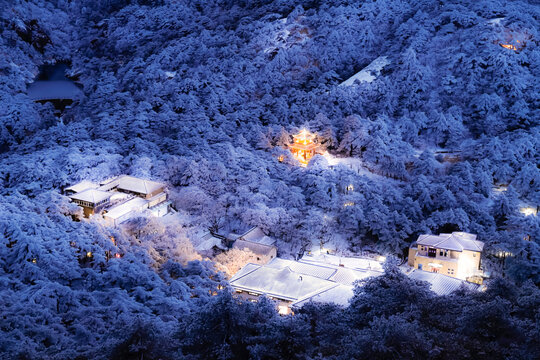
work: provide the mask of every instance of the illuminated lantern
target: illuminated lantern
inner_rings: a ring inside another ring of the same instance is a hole
[[[298,161],[304,166],[308,164],[310,159],[314,156],[319,146],[313,142],[315,135],[311,133],[304,128],[299,134],[293,136],[294,140],[293,144],[289,144],[289,148],[291,152]]]

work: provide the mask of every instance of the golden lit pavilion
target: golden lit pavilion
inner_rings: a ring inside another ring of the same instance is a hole
[[[314,156],[319,146],[313,142],[315,135],[311,133],[304,128],[299,134],[293,135],[294,141],[292,144],[289,144],[289,149],[296,159],[304,166],[308,164],[310,159]]]

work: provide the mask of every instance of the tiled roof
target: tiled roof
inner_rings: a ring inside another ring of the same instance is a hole
[[[211,233],[206,233],[200,240],[202,241],[196,247],[197,252],[198,251],[208,251],[214,248],[214,247],[218,247],[220,249],[225,250],[226,248],[223,244],[221,239],[213,236]]]
[[[262,230],[258,227],[253,227],[245,233],[239,236],[241,239],[265,245],[274,245],[276,241],[276,240],[270,237],[266,236]]]
[[[272,252],[273,252],[275,248],[276,247],[272,245],[268,245],[260,244],[255,242],[247,241],[241,239],[237,239],[234,243],[232,247],[238,249],[243,250],[247,249],[251,251],[256,254],[263,255],[268,255]]]
[[[307,295],[307,296],[292,303],[291,306],[300,308],[301,307],[310,301],[317,302],[333,303],[344,306],[348,305],[350,298],[352,298],[354,294],[353,291],[354,287],[349,285],[344,285],[340,284],[334,287],[333,287],[321,292],[316,292],[316,293]]]
[[[417,241],[417,244],[450,250],[459,251],[467,250],[481,252],[484,246],[484,243],[476,240],[476,235],[462,232],[454,232],[451,234],[429,235],[420,235]]]
[[[276,268],[265,266],[260,266],[252,271],[245,271],[245,274],[241,276],[234,276],[229,282],[234,288],[266,295],[292,301],[297,300],[313,293],[327,290],[338,285],[334,282],[311,276],[296,273],[288,267],[282,268]],[[258,266],[254,264],[247,264],[252,268]]]
[[[103,191],[92,189],[88,189],[70,196],[71,199],[73,199],[81,201],[85,201],[91,203],[96,204],[103,200],[107,199],[111,197],[111,193]]]
[[[470,283],[459,279],[438,273],[431,272],[415,269],[408,276],[413,279],[428,282],[430,285],[430,289],[438,295],[447,295],[460,288],[462,285],[468,289],[475,290],[480,287],[476,284]]]
[[[76,193],[78,193],[88,189],[94,189],[98,187],[98,185],[90,181],[86,180],[83,180],[71,186],[64,189],[66,190],[63,191],[72,191]]]
[[[118,179],[118,189],[143,194],[149,194],[159,189],[164,187],[164,184],[149,180],[140,179],[132,176],[125,175]]]

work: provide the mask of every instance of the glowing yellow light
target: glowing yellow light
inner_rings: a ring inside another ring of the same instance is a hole
[[[512,50],[517,51],[517,50],[516,46],[515,46],[511,44],[504,44],[500,43],[500,47],[501,46],[504,48]]]
[[[313,141],[315,135],[311,133],[305,129],[302,129],[299,134],[293,136],[294,140],[293,144],[289,144],[289,148],[294,156],[301,164],[301,166],[306,166],[309,162],[310,159],[314,156],[316,151],[318,147]]]
[[[347,191],[354,191],[354,186],[351,184],[350,183],[347,187]]]
[[[90,258],[93,256],[92,251],[91,253],[90,251],[86,253],[86,255],[89,259]]]
[[[36,264],[37,263],[37,259],[35,258],[33,258],[32,261],[32,263]]]
[[[519,211],[526,216],[533,215],[537,215],[537,209],[534,207],[521,207]]]
[[[353,202],[345,202],[343,206],[346,207],[353,206],[356,204]]]
[[[288,306],[283,305],[279,305],[281,306],[278,306],[278,310],[280,315],[285,315],[289,314],[289,310]]]
[[[278,161],[281,162],[285,161],[284,160],[284,156],[282,155],[281,155],[278,157]]]

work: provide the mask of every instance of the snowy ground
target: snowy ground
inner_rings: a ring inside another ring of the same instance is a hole
[[[373,180],[378,180],[385,179],[393,181],[399,181],[397,180],[380,175],[374,173],[368,170],[364,165],[362,160],[358,158],[348,157],[337,157],[327,152],[321,155],[327,160],[329,166],[335,166],[341,164],[348,167],[352,170],[356,172],[357,174],[365,176]]]
[[[376,59],[367,66],[357,73],[351,77],[340,84],[340,86],[353,86],[357,80],[359,82],[366,82],[370,83],[375,80],[380,73],[383,68],[390,63],[386,56],[381,56]]]

